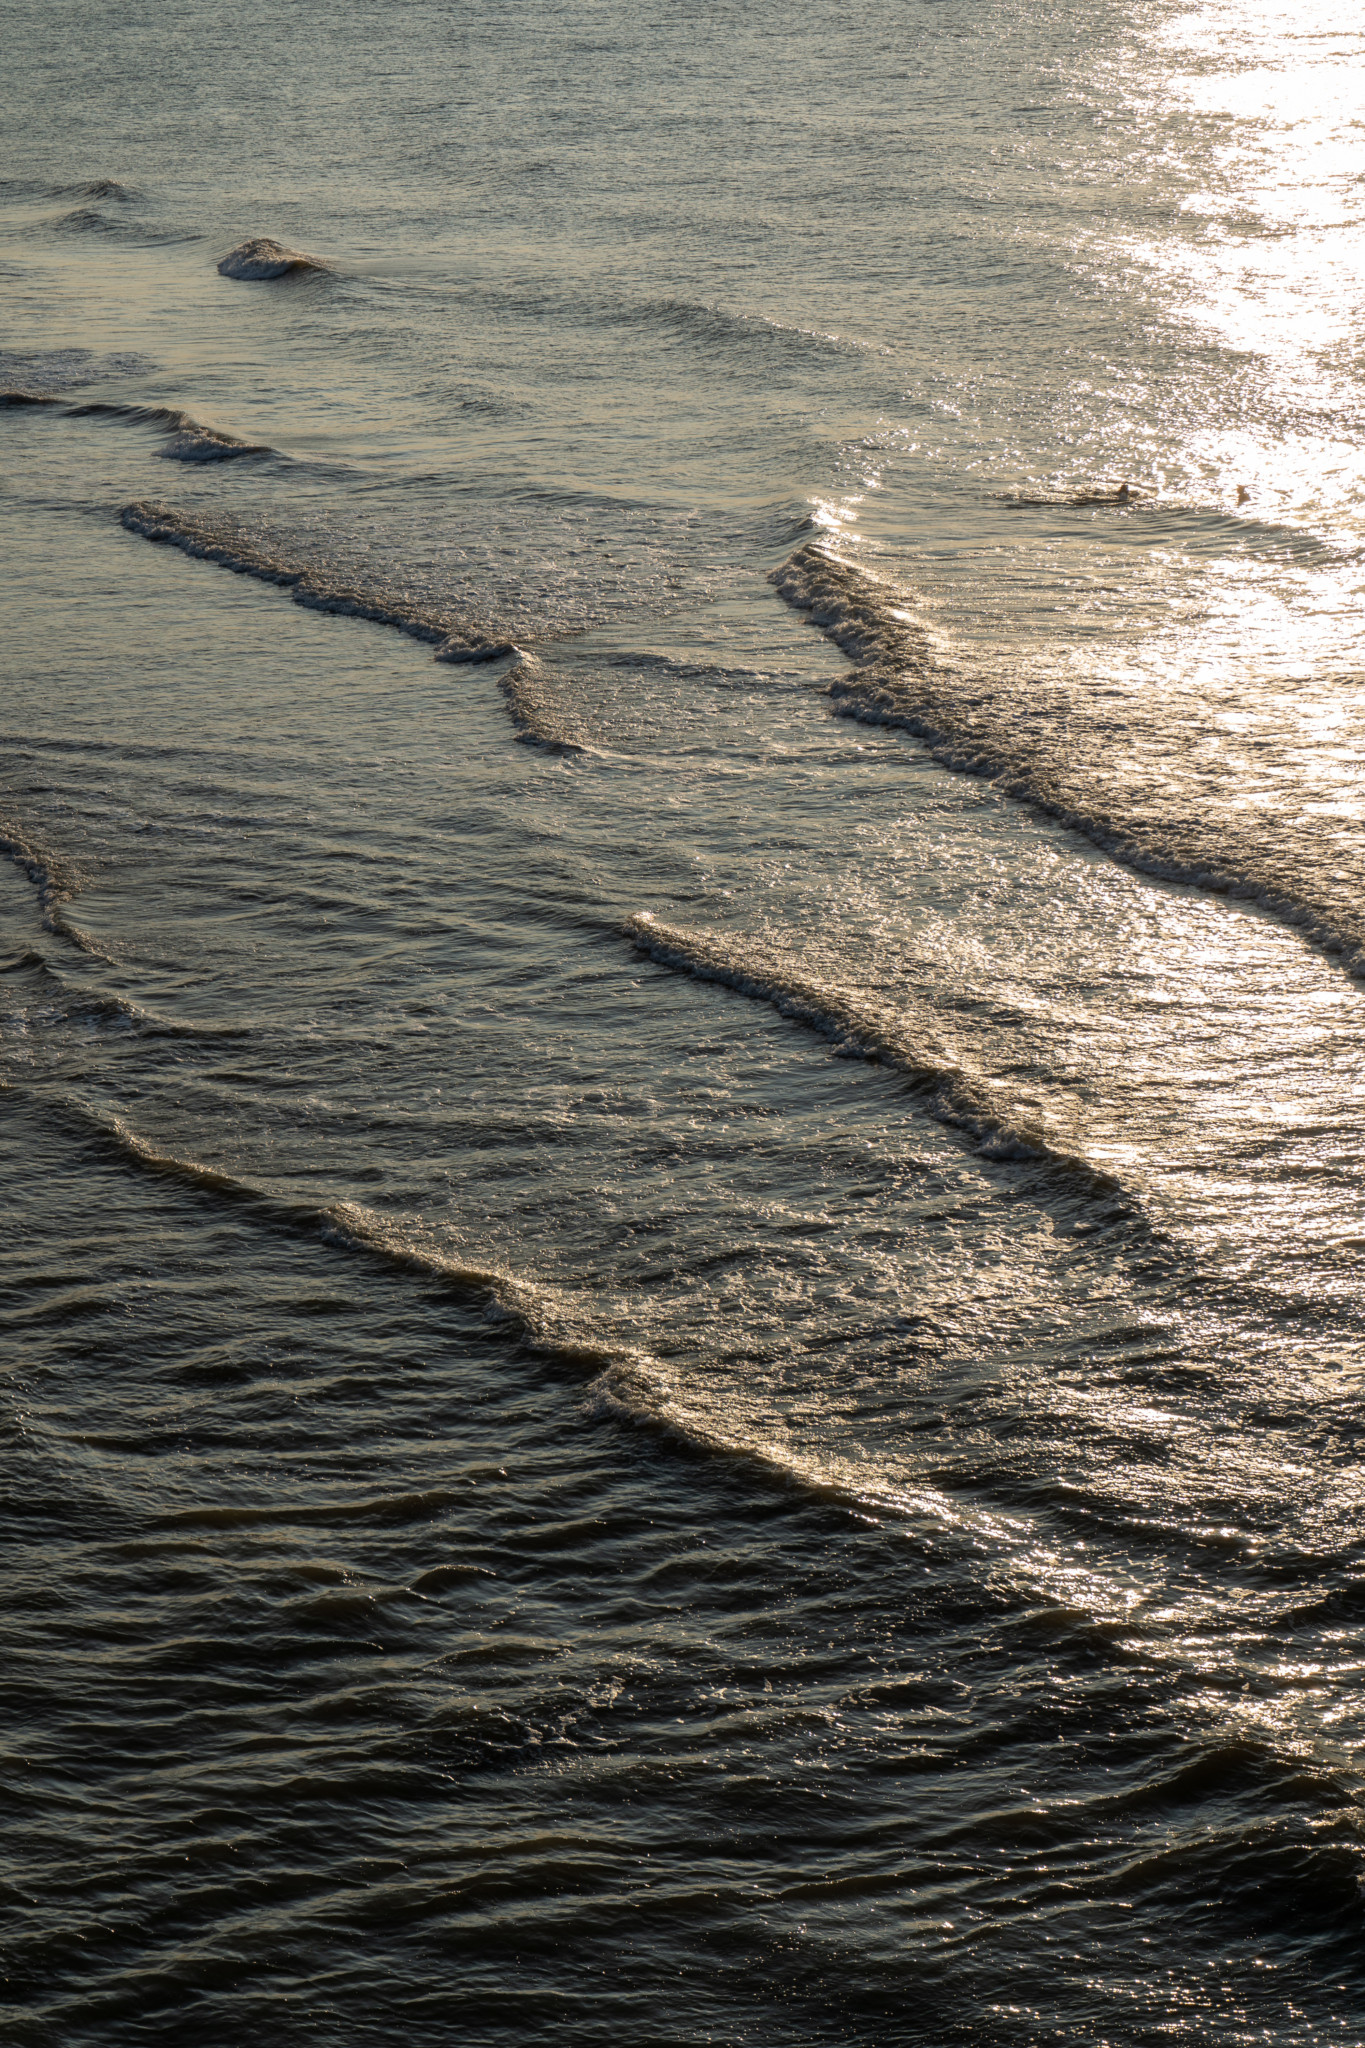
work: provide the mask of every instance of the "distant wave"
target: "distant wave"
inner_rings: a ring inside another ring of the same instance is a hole
[[[264,237],[256,237],[243,242],[218,261],[217,268],[221,276],[241,281],[271,281],[292,274],[327,271],[328,266],[317,259]]]
[[[1197,752],[1205,734],[1177,735],[1157,710],[1146,725],[1141,702],[1126,703],[1118,714],[1071,686],[1020,670],[968,675],[936,657],[906,593],[819,543],[807,542],[768,578],[787,602],[804,611],[855,665],[854,673],[831,686],[836,715],[906,729],[947,767],[985,778],[1085,836],[1117,860],[1150,875],[1257,902],[1365,974],[1365,868],[1344,869],[1345,850],[1328,822],[1320,849],[1312,839],[1312,820],[1270,821],[1262,833],[1243,816],[1235,773],[1226,780]]]
[[[926,1004],[900,1000],[893,1006],[866,991],[828,981],[811,972],[797,955],[749,937],[668,926],[646,912],[630,919],[624,929],[635,945],[661,964],[713,981],[765,1002],[863,1057],[896,1067],[924,1092],[926,1105],[937,1119],[970,1135],[985,1156],[1001,1160],[1038,1160],[1077,1176],[1097,1192],[1122,1193],[1119,1183],[1006,1100],[997,1087],[973,1071],[943,1036],[942,1019]]]
[[[92,206],[81,206],[47,223],[49,230],[64,234],[91,234],[144,243],[170,243],[202,240],[199,231],[156,225],[130,216],[104,213]],[[109,195],[118,201],[130,199],[131,195],[121,190]]]
[[[82,183],[45,188],[50,197],[59,198],[111,199],[120,203],[133,203],[139,196],[133,189],[114,179],[102,178]]]
[[[845,360],[850,356],[878,353],[874,345],[829,332],[785,322],[763,314],[735,311],[702,302],[668,298],[644,303],[619,316],[627,324],[645,323],[667,327],[705,345],[727,350],[758,345],[787,354]]]
[[[452,662],[491,660],[517,652],[512,643],[450,609],[416,605],[400,595],[340,582],[322,569],[228,527],[165,505],[139,501],[123,506],[119,517],[126,530],[241,574],[289,589],[294,602],[310,609],[373,621],[435,646],[437,661]]]

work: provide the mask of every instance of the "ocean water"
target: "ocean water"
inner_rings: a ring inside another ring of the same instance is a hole
[[[4,690],[0,714],[0,1256],[5,1438],[3,2040],[38,2048],[97,2044],[687,2044],[1307,2044],[1364,2042],[1365,1272],[1365,38],[1322,0],[903,0],[813,15],[772,4],[290,7],[6,2],[0,248]]]

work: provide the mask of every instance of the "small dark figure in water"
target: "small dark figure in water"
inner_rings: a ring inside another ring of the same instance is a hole
[[[1243,485],[1239,485],[1237,489],[1236,504],[1240,506],[1249,501],[1250,493],[1247,487]]]
[[[1068,501],[1075,506],[1127,504],[1137,499],[1142,494],[1126,482],[1112,491],[1103,491],[1079,495]]]

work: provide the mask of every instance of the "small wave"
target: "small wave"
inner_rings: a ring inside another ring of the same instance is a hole
[[[58,404],[60,400],[56,394],[22,389],[2,389],[0,393],[0,407],[38,407]]]
[[[909,731],[945,766],[983,778],[1079,833],[1123,864],[1154,877],[1256,902],[1365,975],[1365,923],[1357,877],[1339,869],[1340,847],[1315,867],[1306,844],[1257,837],[1240,822],[1235,784],[1219,816],[1216,785],[1195,752],[1199,733],[1182,750],[1166,727],[1143,729],[1132,713],[1115,733],[1082,696],[1053,681],[1015,674],[969,677],[937,659],[904,594],[827,547],[808,541],[769,575],[770,583],[850,657],[856,672],[830,686],[835,715]]]
[[[0,817],[0,851],[22,868],[37,890],[45,927],[71,935],[61,917],[61,909],[78,892],[82,878],[78,870],[55,851],[39,844],[15,824]]]
[[[73,210],[57,219],[52,225],[59,231],[76,233],[117,231],[124,224],[112,222],[94,208],[82,207]]]
[[[858,665],[901,672],[926,673],[934,666],[928,635],[915,620],[903,597],[888,585],[817,544],[808,542],[769,574],[769,581],[793,608],[808,612],[816,625]]]
[[[78,196],[96,199],[111,199],[121,203],[132,203],[138,195],[119,181],[111,179],[101,179],[88,184],[80,188]]]
[[[707,346],[728,350],[753,344],[799,356],[846,360],[849,356],[876,353],[874,346],[842,335],[786,323],[762,314],[732,311],[710,304],[670,298],[645,303],[621,317],[629,324],[646,323],[665,326]]]
[[[132,217],[107,214],[92,206],[80,206],[46,224],[53,232],[71,235],[98,235],[125,241],[158,244],[198,241],[203,237],[197,232],[171,227],[160,227]],[[121,200],[125,195],[121,193],[108,195]]]
[[[255,237],[243,242],[219,260],[217,270],[221,276],[241,281],[271,281],[288,275],[309,272],[325,272],[329,267],[317,259],[264,237]]]
[[[123,1119],[72,1101],[65,1106],[87,1132],[122,1159],[146,1171],[257,1210],[278,1224],[377,1258],[391,1266],[446,1285],[514,1328],[514,1333],[565,1362],[593,1372],[645,1362],[642,1355],[605,1341],[599,1331],[566,1294],[497,1266],[464,1259],[419,1224],[405,1224],[378,1215],[351,1201],[322,1206],[256,1186],[225,1170],[179,1154],[161,1151],[133,1130]]]
[[[984,1077],[974,1072],[943,1036],[939,1017],[925,1005],[902,1001],[893,1007],[862,990],[832,983],[810,973],[796,955],[749,938],[729,939],[719,933],[671,927],[644,912],[631,918],[624,929],[635,945],[656,961],[764,1001],[858,1055],[897,1068],[927,1095],[927,1105],[939,1121],[970,1134],[983,1154],[995,1160],[1037,1160],[1079,1176],[1096,1192],[1122,1193],[1119,1183],[1006,1101]]]
[[[74,184],[27,188],[35,191],[41,190],[49,197],[59,199],[111,199],[120,203],[131,203],[140,197],[133,189],[112,178],[103,178]]]
[[[588,1416],[651,1429],[692,1449],[738,1461],[773,1485],[800,1488],[850,1505],[943,1519],[943,1498],[933,1491],[916,1493],[842,1460],[809,1456],[731,1401],[712,1405],[700,1391],[693,1396],[661,1361],[635,1348],[611,1341],[570,1294],[497,1265],[463,1257],[419,1224],[382,1217],[348,1200],[325,1207],[267,1190],[199,1160],[157,1149],[119,1118],[69,1099],[64,1112],[93,1141],[138,1170],[216,1197],[255,1214],[265,1225],[328,1243],[447,1289],[504,1333],[585,1379],[584,1406]],[[382,1501],[355,1508],[360,1515],[387,1511]],[[402,1495],[388,1504],[396,1514],[411,1497]],[[208,1510],[213,1518],[237,1511]]]
[[[178,408],[93,401],[66,407],[68,417],[103,417],[126,420],[159,428],[171,437],[162,453],[166,458],[189,462],[209,462],[229,460],[251,455],[267,455],[275,452],[266,444],[249,442],[224,430],[206,426]]]
[[[447,662],[471,662],[500,658],[518,651],[513,644],[450,610],[419,606],[395,594],[366,590],[334,580],[324,570],[261,544],[238,531],[160,504],[139,501],[123,506],[120,516],[123,527],[156,543],[173,546],[190,555],[247,576],[289,589],[294,602],[309,609],[370,620],[436,646],[436,659]]]
[[[112,991],[67,989],[65,1003],[60,1014],[67,1021],[114,1025],[147,1039],[240,1039],[250,1036],[250,1027],[238,1024],[201,1022],[165,1018]]]
[[[558,753],[581,753],[588,744],[578,728],[567,716],[548,684],[545,664],[532,654],[522,652],[521,659],[500,678],[500,686],[513,721],[523,740]]]
[[[1082,508],[1105,507],[1116,509],[1135,508],[1143,504],[1148,494],[1138,487],[1123,483],[1113,488],[1079,492],[1067,495],[1034,495],[1005,492],[995,494],[1004,503],[1020,509],[1039,508]]]

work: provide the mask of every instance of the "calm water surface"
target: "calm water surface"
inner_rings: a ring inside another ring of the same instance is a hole
[[[1098,0],[1079,6],[881,0],[817,17],[770,5],[266,8],[7,0],[0,250],[5,683],[0,724],[0,1128],[4,1347],[4,2039],[20,2044],[921,2044],[1365,2042],[1361,1803],[1365,1737],[1365,781],[1365,42],[1325,0]],[[262,234],[314,260],[268,282],[219,274],[227,251]]]

